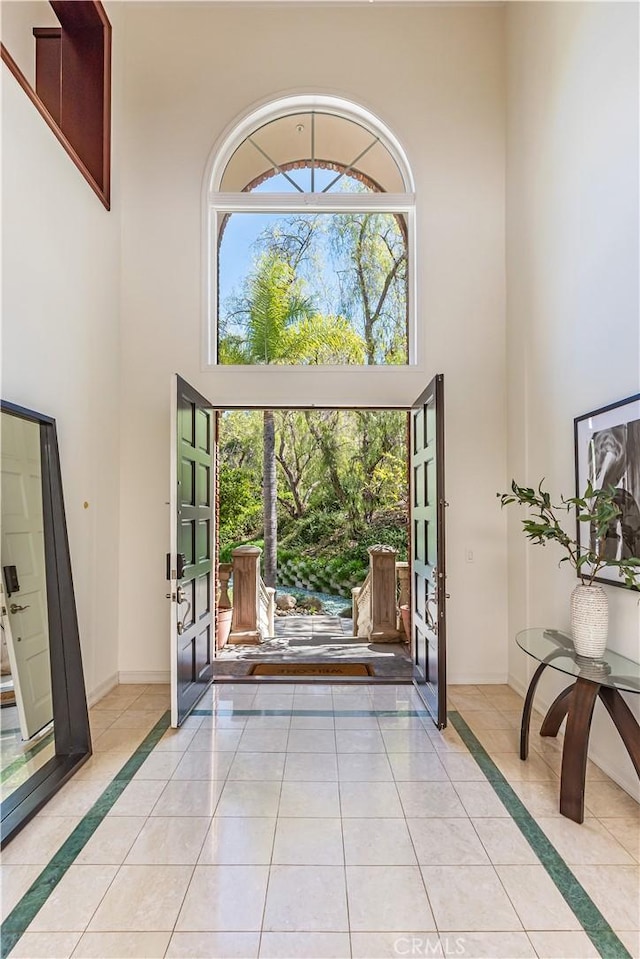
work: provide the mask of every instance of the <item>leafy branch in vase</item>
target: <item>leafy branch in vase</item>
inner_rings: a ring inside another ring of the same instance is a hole
[[[536,544],[545,545],[550,541],[556,541],[567,553],[560,561],[570,563],[582,580],[583,585],[592,585],[599,572],[606,567],[616,567],[623,578],[627,587],[640,590],[640,557],[614,558],[607,554],[607,544],[615,534],[618,522],[622,520],[622,511],[615,501],[617,490],[613,485],[603,489],[595,489],[589,481],[583,496],[567,498],[561,496],[561,505],[553,505],[549,493],[543,489],[544,478],[536,489],[520,486],[513,479],[510,493],[497,494],[502,507],[515,502],[530,509],[530,514],[522,523],[525,534],[530,541]],[[579,523],[588,523],[590,529],[589,548],[585,549],[563,529],[557,514],[570,512],[576,510]]]

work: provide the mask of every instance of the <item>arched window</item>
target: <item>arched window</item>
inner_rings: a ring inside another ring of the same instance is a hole
[[[238,124],[216,152],[208,180],[208,296],[207,363],[344,366],[403,365],[413,361],[414,201],[412,176],[404,152],[395,137],[370,113],[348,102],[328,97],[290,97],[259,109]]]

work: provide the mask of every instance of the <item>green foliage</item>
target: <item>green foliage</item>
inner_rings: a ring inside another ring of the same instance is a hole
[[[318,214],[300,213],[279,215],[255,240],[256,262],[241,291],[226,302],[219,318],[219,359],[221,363],[243,364],[247,363],[402,364],[407,362],[407,251],[405,218],[395,213],[322,213]],[[363,185],[347,175],[341,181],[342,190],[362,193]]]
[[[231,467],[221,462],[219,474],[220,532],[220,541],[225,544],[231,541],[238,541],[251,534],[261,523],[262,512],[261,505],[249,473],[239,467]]]
[[[406,241],[399,216],[387,213],[338,214],[329,222],[330,242],[337,255],[344,261],[341,310],[348,316],[361,316],[368,364],[402,364],[407,362],[407,260]]]
[[[281,547],[278,551],[279,566],[288,560],[311,562],[310,574],[321,580],[333,577],[335,582],[361,582],[369,566],[368,547],[381,542],[397,549],[399,561],[407,558],[407,525],[406,414],[400,411],[305,411],[291,410],[274,412],[276,428],[276,455],[278,462],[278,534]],[[231,548],[262,536],[262,413],[233,411],[222,414],[220,433],[222,496],[221,539],[222,561],[229,561]],[[237,484],[238,496],[234,493],[233,483]]]
[[[616,488],[612,486],[602,489],[593,488],[590,480],[582,497],[561,498],[561,504],[554,506],[549,493],[542,489],[543,479],[537,489],[518,486],[513,479],[511,486],[511,493],[497,494],[503,507],[514,502],[528,507],[532,514],[522,522],[524,532],[528,539],[535,544],[544,545],[551,541],[557,542],[567,553],[559,562],[570,562],[584,583],[590,586],[600,570],[606,567],[614,567],[618,569],[628,587],[640,590],[640,558],[628,557],[623,560],[612,559],[606,555],[605,545],[611,529],[623,513],[615,502]],[[582,552],[579,543],[564,530],[556,514],[559,510],[569,513],[574,508],[577,512],[577,518],[580,523],[588,523],[590,527],[590,547]]]
[[[321,509],[315,509],[306,516],[296,522],[293,534],[288,541],[288,545],[311,546],[329,539],[335,531],[337,525],[342,519],[334,513],[325,511]]]
[[[349,321],[342,316],[314,314],[287,328],[283,335],[283,356],[288,359],[282,361],[298,363],[303,365],[364,364],[365,358],[365,345],[363,339],[353,328]]]
[[[297,581],[304,583],[310,588],[319,590],[327,593],[341,595],[349,599],[352,587],[363,582],[367,574],[368,566],[364,565],[358,561],[345,561],[342,556],[323,557],[301,556],[281,563],[279,567],[280,571],[280,581],[285,584],[292,584]],[[291,585],[287,587],[294,591],[295,587]]]
[[[238,333],[225,330],[220,338],[219,351],[220,362],[230,361],[237,364],[266,364],[296,362],[294,351],[295,345],[287,335],[288,328],[295,322],[311,315],[312,311],[311,301],[303,293],[303,284],[289,265],[276,254],[268,251],[260,256],[253,272],[247,277],[243,291],[237,303],[233,316],[234,321],[243,320],[244,338]]]
[[[220,547],[219,554],[219,561],[222,563],[227,563],[232,562],[232,556],[233,550],[240,546],[248,545],[259,547],[262,551],[264,548],[264,539],[242,539],[238,541],[228,543],[225,545]]]

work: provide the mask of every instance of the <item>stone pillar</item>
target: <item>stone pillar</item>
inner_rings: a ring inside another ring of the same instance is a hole
[[[408,562],[396,562],[396,570],[398,582],[398,607],[406,606],[410,606],[410,567]],[[404,632],[404,629],[401,617],[398,624],[398,629]]]
[[[369,636],[370,642],[398,642],[400,637],[397,627],[397,616],[396,593],[397,586],[396,575],[396,550],[391,547],[383,545],[369,547],[371,587],[371,631]]]
[[[231,608],[232,604],[228,592],[229,582],[233,568],[233,563],[221,563],[218,567],[218,575],[220,587],[220,593],[218,601],[218,609],[227,608]]]
[[[228,644],[258,644],[262,641],[259,626],[260,579],[260,564],[261,548],[246,545],[233,549],[233,585],[234,593],[232,626]]]

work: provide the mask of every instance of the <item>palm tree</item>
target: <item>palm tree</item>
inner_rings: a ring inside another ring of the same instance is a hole
[[[248,278],[244,295],[233,318],[242,318],[245,336],[233,334],[222,337],[220,341],[219,358],[221,363],[246,364],[267,364],[291,362],[294,345],[286,334],[292,324],[313,314],[310,301],[303,296],[300,281],[296,279],[294,272],[286,262],[272,253],[265,253],[259,258],[255,270]],[[263,413],[263,501],[264,523],[264,580],[267,586],[276,587],[277,565],[277,478],[275,444],[275,429],[273,411],[266,409]]]
[[[268,251],[259,258],[255,268],[246,281],[244,294],[229,318],[237,325],[234,332],[223,332],[219,342],[219,362],[225,364],[299,364],[364,363],[365,343],[343,316],[321,316],[315,313],[310,299],[304,295],[303,283],[296,275],[294,268],[274,251]],[[277,564],[277,476],[274,414],[270,409],[263,412],[263,501],[264,523],[264,581],[267,586],[276,586]]]

